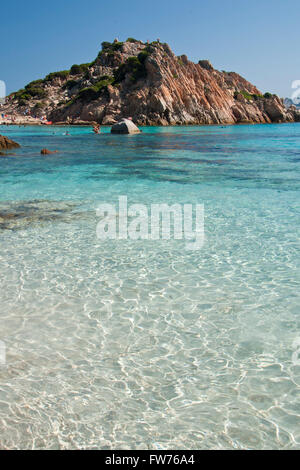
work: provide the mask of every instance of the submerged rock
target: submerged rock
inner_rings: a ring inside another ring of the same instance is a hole
[[[33,225],[57,221],[66,222],[70,222],[75,217],[81,217],[85,214],[76,211],[78,206],[77,203],[56,201],[38,200],[32,200],[34,201],[12,202],[0,202],[0,230],[16,230],[25,229],[30,226]]]
[[[13,148],[20,148],[20,145],[17,143],[11,140],[4,136],[0,135],[0,150],[12,149]]]
[[[127,119],[122,119],[122,120],[113,125],[111,129],[111,133],[120,134],[134,134],[142,132],[139,129],[131,120]]]

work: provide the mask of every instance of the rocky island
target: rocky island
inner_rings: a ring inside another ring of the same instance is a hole
[[[176,56],[168,45],[159,41],[144,43],[129,37],[125,42],[120,42],[116,39],[113,43],[103,42],[101,51],[93,62],[79,65],[74,65],[68,70],[51,73],[45,78],[31,82],[23,89],[10,95],[2,111],[17,116],[31,115],[39,118],[43,116],[54,123],[81,124],[95,122],[104,125],[113,125],[122,118],[129,117],[138,125],[175,125],[257,123],[286,122],[300,121],[300,111],[293,107],[287,109],[279,97],[269,93],[262,94],[255,86],[236,73],[215,70],[208,60],[201,60],[197,63],[190,62],[186,55]]]
[[[0,151],[5,150],[13,149],[15,148],[19,148],[20,146],[20,145],[12,140],[11,140],[4,136],[0,135]]]

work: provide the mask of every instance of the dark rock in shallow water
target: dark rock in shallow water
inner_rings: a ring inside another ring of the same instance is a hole
[[[19,148],[20,146],[19,144],[11,140],[4,136],[0,135],[0,150],[3,150],[15,148]]]

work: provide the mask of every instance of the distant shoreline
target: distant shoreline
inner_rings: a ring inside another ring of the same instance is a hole
[[[222,127],[233,126],[256,125],[274,125],[295,124],[299,124],[299,122],[296,121],[292,122],[278,122],[264,123],[250,122],[228,123],[210,123],[202,124],[204,123],[194,124],[181,124],[159,125],[138,125],[139,128],[152,127],[161,127],[165,128],[172,127]],[[50,127],[48,128],[57,127],[93,127],[94,123],[74,123],[60,122],[49,125],[42,124],[41,122],[0,122],[0,126],[7,127],[13,126],[16,127],[31,127],[35,126],[40,127]],[[112,126],[112,124],[100,125],[101,128],[107,128]]]

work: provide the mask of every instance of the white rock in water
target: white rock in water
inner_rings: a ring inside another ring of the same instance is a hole
[[[142,132],[139,129],[131,120],[127,119],[122,119],[122,120],[112,126],[111,131],[111,133],[122,134],[133,134]]]

